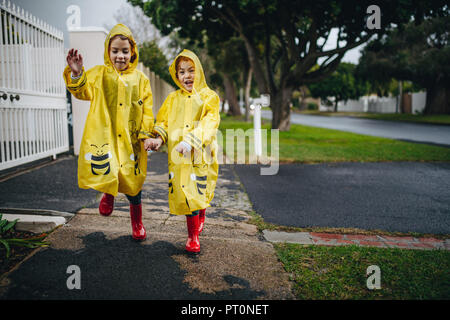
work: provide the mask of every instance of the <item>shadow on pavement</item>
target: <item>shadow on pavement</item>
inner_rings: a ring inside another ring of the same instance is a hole
[[[259,296],[264,295],[263,291],[250,291],[248,281],[231,275],[224,276],[224,280],[229,285],[230,289],[211,294],[203,293],[196,289],[191,289],[184,280],[186,274],[172,256],[185,255],[184,251],[165,241],[158,241],[149,245],[133,241],[129,236],[123,236],[110,240],[101,232],[94,232],[82,237],[84,248],[73,251],[65,249],[46,248],[39,251],[7,277],[10,282],[8,291],[4,293],[1,299],[31,300],[35,299],[44,300],[111,299],[152,299],[156,300],[163,299],[171,300],[178,299],[206,299],[210,300],[219,299],[255,299]],[[68,278],[72,276],[74,272],[66,272],[71,264],[80,267],[80,280],[81,288],[69,290],[67,286]],[[193,256],[192,263],[196,262]]]

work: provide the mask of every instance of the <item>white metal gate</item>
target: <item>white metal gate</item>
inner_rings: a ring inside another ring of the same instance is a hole
[[[12,4],[4,0],[0,5],[1,12],[0,21],[0,170],[10,168],[18,165],[61,153],[69,150],[66,92],[62,74],[65,65],[63,33]]]

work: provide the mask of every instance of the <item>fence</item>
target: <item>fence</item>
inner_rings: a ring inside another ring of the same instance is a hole
[[[395,113],[397,109],[399,113],[401,108],[397,108],[398,102],[398,97],[393,97],[364,96],[358,100],[338,101],[338,111],[345,112],[359,112],[382,113]],[[406,113],[413,113],[413,114],[422,112],[425,106],[426,96],[426,92],[419,92],[417,93],[404,93],[403,98],[403,105]],[[334,107],[321,105],[320,107],[320,111],[332,111]]]
[[[57,154],[68,150],[67,106],[64,83],[60,74],[64,66],[64,46],[63,33],[40,20],[11,3],[4,0],[0,5],[0,155],[0,170],[10,168],[25,163],[50,156],[56,157]]]
[[[155,73],[151,71],[141,63],[139,63],[137,69],[141,71],[149,78],[151,86],[153,98],[153,111],[155,118],[159,109],[170,92],[174,91],[174,88],[166,82],[158,77]]]

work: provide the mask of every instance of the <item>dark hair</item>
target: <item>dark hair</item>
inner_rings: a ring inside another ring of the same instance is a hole
[[[178,77],[178,68],[181,61],[190,61],[195,65],[194,61],[190,58],[184,56],[180,56],[176,59],[175,64],[175,72]]]
[[[130,44],[132,55],[130,59],[130,63],[133,63],[137,57],[137,53],[135,51],[135,44],[132,39],[131,39],[124,35],[120,34],[114,36],[110,39],[108,48],[110,49],[110,47],[111,43],[114,39],[119,38],[122,40],[128,40],[128,41]]]

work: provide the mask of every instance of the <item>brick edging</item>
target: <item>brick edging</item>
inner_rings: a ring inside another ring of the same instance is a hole
[[[390,236],[368,235],[335,234],[310,232],[309,234],[313,243],[317,245],[332,245],[336,246],[341,245],[351,245],[366,246],[384,248],[418,249],[439,249],[450,250],[450,239],[441,240],[434,238],[417,238],[409,236],[402,237]]]

